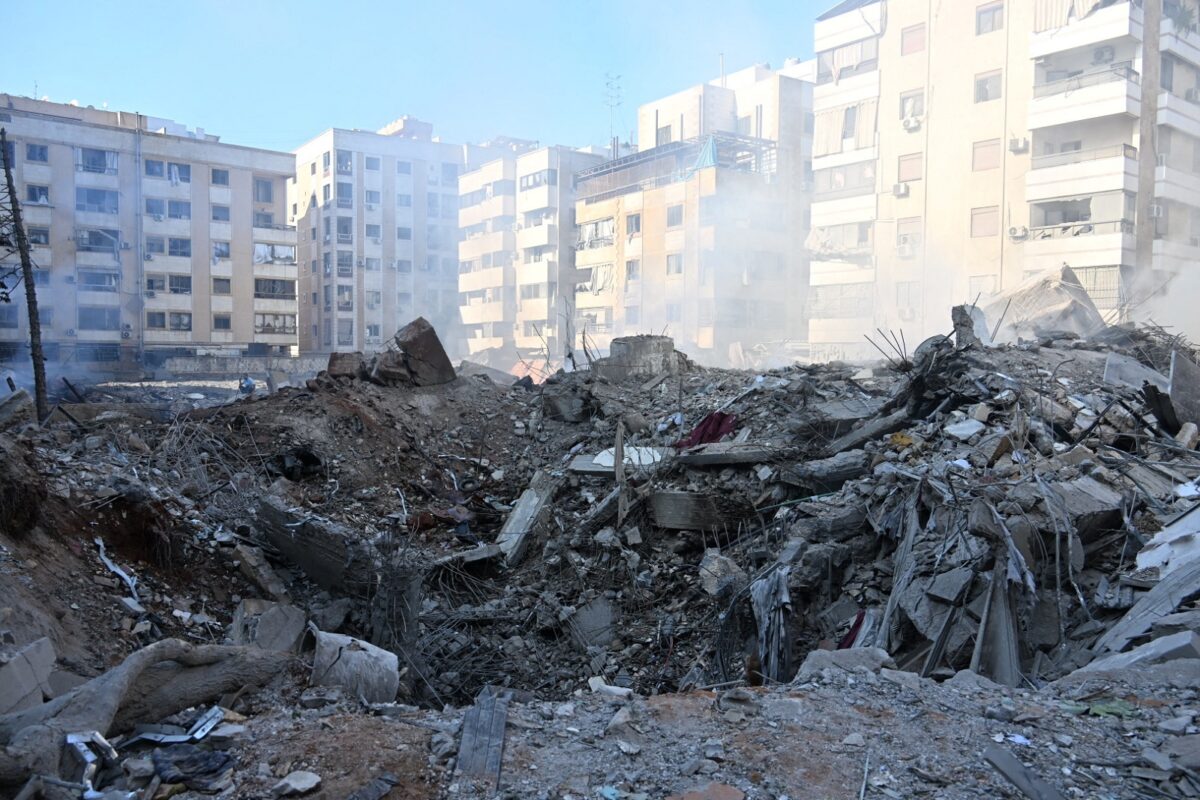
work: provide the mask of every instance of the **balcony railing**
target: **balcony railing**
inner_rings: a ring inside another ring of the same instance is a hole
[[[280,334],[293,335],[297,333],[297,326],[277,325],[255,325],[255,333],[262,334]]]
[[[341,233],[337,233],[337,242],[342,243],[349,244],[353,242],[353,234]]]
[[[114,175],[118,174],[117,168],[100,164],[78,163],[76,166],[77,171],[97,174]]]
[[[345,209],[353,208],[353,198],[342,197],[338,197],[336,201],[336,206],[339,208],[347,208]]]
[[[1083,150],[1063,152],[1032,157],[1032,169],[1040,169],[1090,161],[1124,156],[1131,159],[1136,159],[1138,154],[1137,148],[1127,144],[1121,144],[1113,146]]]
[[[275,223],[264,224],[260,222],[254,222],[253,225],[254,228],[266,229],[284,231],[296,231],[296,225],[290,225]]]
[[[265,292],[255,291],[253,296],[257,299],[286,300],[293,300],[297,299],[297,294],[294,292]]]
[[[1032,227],[1029,236],[1030,240],[1042,240],[1074,237],[1088,235],[1117,233],[1130,234],[1134,233],[1134,222],[1130,220],[1120,220],[1095,222],[1091,221],[1085,221],[1046,226]]]
[[[1141,80],[1138,72],[1134,70],[1132,61],[1125,61],[1112,64],[1102,69],[1084,73],[1079,75],[1035,85],[1034,90],[1034,97],[1044,97],[1064,93],[1091,86],[1099,85],[1110,82],[1126,80],[1137,83]]]

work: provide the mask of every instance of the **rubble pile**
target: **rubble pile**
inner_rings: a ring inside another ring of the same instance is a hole
[[[0,437],[0,565],[5,651],[0,657],[0,783],[38,776],[44,793],[60,783],[154,795],[169,785],[209,793],[384,797],[408,780],[406,796],[486,796],[501,783],[515,796],[694,797],[796,797],[816,761],[792,763],[767,729],[788,729],[836,753],[821,792],[957,797],[1014,786],[1050,783],[1077,797],[1194,796],[1200,787],[1186,744],[1192,722],[1154,722],[1167,706],[1187,718],[1190,698],[1163,671],[1200,668],[1200,515],[1190,515],[1200,497],[1200,370],[1190,343],[1154,328],[1099,328],[1069,286],[1061,302],[1035,286],[1026,305],[1072,329],[1055,331],[1009,311],[1017,342],[990,345],[992,324],[974,308],[955,309],[953,336],[931,337],[910,354],[895,340],[877,365],[796,365],[758,373],[697,368],[665,336],[618,339],[608,357],[533,385],[466,363],[455,371],[428,322],[415,320],[378,355],[339,354],[308,384],[221,405],[179,409],[109,391],[99,400],[78,390],[40,425],[15,414]],[[335,715],[351,734],[387,738],[417,727],[413,756],[334,779],[335,761],[264,754],[297,706],[296,737]],[[942,761],[919,756],[923,738],[950,724],[978,735],[978,746],[941,741]],[[1159,683],[1121,694],[1132,669],[1159,676]],[[567,763],[599,749],[613,753],[592,770]],[[929,729],[918,736],[893,730],[901,713]],[[84,766],[50,766],[65,745]],[[946,789],[967,769],[974,787],[958,795]],[[501,778],[518,763],[543,777]],[[871,725],[890,732],[883,746],[869,743]]]

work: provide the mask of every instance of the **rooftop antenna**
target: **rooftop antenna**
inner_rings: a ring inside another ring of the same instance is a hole
[[[620,82],[621,76],[608,73],[606,73],[605,92],[605,103],[609,107],[610,117],[610,141],[615,137],[615,111],[622,103],[621,89]]]

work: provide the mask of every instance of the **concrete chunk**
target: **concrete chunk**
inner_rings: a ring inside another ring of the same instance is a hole
[[[1103,670],[1112,670],[1143,666],[1176,659],[1200,659],[1200,635],[1188,630],[1156,639],[1129,651],[1097,659],[1081,668],[1076,672],[1091,672]]]
[[[54,696],[54,691],[50,683],[50,675],[54,670],[56,655],[50,639],[43,637],[19,650],[0,669],[0,715],[25,710],[40,705],[45,698]]]
[[[420,386],[438,385],[452,381],[457,377],[453,365],[447,355],[433,326],[422,317],[418,317],[395,333],[394,340],[404,354],[408,371],[414,384]]]
[[[889,654],[881,648],[872,647],[835,650],[814,650],[806,657],[794,681],[800,683],[805,682],[820,674],[823,670],[831,668],[852,672],[862,669],[872,672],[878,672],[884,667],[895,668],[896,666]]]
[[[230,638],[237,644],[251,644],[262,649],[274,651],[293,651],[297,649],[305,632],[306,616],[302,610],[294,606],[251,598],[243,600],[235,611],[230,630]]]

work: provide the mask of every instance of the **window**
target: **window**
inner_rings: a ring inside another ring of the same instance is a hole
[[[166,277],[162,275],[146,275],[145,290],[148,292],[155,292],[166,291]]]
[[[365,234],[368,238],[375,239],[381,239],[381,225],[377,224],[365,224]]]
[[[398,174],[411,175],[412,173],[412,164],[408,161],[397,161],[396,165]]]
[[[427,199],[427,215],[432,217],[433,216],[439,216],[439,195],[435,193],[431,192],[426,195]]]
[[[212,241],[212,257],[216,260],[226,260],[231,258],[231,247],[230,242],[224,241]]]
[[[857,111],[858,109],[856,105],[851,105],[844,108],[843,118],[842,137],[843,141],[849,139],[854,139],[857,126]]]
[[[31,245],[36,246],[47,246],[50,244],[49,235],[49,228],[43,227],[30,227],[27,232],[28,240]]]
[[[382,293],[379,291],[365,291],[365,301],[368,309],[377,309],[382,303]]]
[[[917,153],[913,154],[899,156],[898,163],[897,180],[902,183],[922,180],[923,172],[923,153]]]
[[[214,277],[212,280],[212,294],[217,295],[227,295],[231,293],[231,279]]]
[[[667,207],[667,228],[682,226],[683,222],[683,204],[678,204]]]
[[[1161,56],[1160,77],[1160,86],[1164,91],[1172,92],[1174,88],[1175,59],[1169,54],[1164,54]]]
[[[115,253],[118,248],[120,237],[119,231],[114,229],[86,229],[77,234],[76,243],[77,250],[85,252]]]
[[[164,237],[158,236],[147,236],[145,240],[145,251],[149,254],[158,254],[160,255],[165,253],[165,241]]]
[[[352,251],[340,250],[337,253],[337,273],[339,277],[353,277],[354,256]]]
[[[377,258],[368,257],[364,259],[364,269],[367,271],[381,271],[381,259]]]
[[[441,180],[444,185],[451,186],[456,183],[459,173],[459,168],[457,164],[449,163],[443,163],[441,166]]]
[[[144,162],[144,172],[147,177],[165,177],[165,172],[164,161],[149,159]]]
[[[220,205],[213,205],[211,208],[211,217],[212,221],[225,222],[230,222],[230,209],[228,206]]]
[[[77,315],[77,327],[82,330],[118,330],[120,326],[120,309],[115,307],[79,307]]]
[[[253,250],[253,263],[259,264],[270,263],[277,263],[294,264],[296,260],[296,250],[294,245],[280,245],[255,242]]]
[[[972,171],[982,171],[1000,168],[1002,156],[1002,143],[1000,139],[992,139],[973,143],[972,162]]]
[[[226,313],[227,314],[214,314],[213,319],[213,331],[230,331],[232,328],[231,319],[231,315]]]
[[[274,227],[273,213],[257,211],[253,213],[253,227],[259,227],[270,228]]]
[[[626,233],[631,236],[641,233],[641,213],[635,213],[626,215]]]
[[[112,214],[118,213],[118,192],[110,190],[86,188],[78,187],[76,191],[76,211]]]
[[[174,219],[189,220],[191,217],[191,203],[187,201],[171,200],[168,203],[168,217]]]
[[[145,215],[160,218],[165,217],[166,209],[166,203],[164,199],[150,198],[145,198]]]
[[[924,89],[911,90],[900,95],[900,119],[918,118],[924,115]]]
[[[381,159],[378,157],[366,156],[364,160],[365,169],[372,171],[379,171],[381,166]]]
[[[405,194],[401,193],[397,195],[397,199],[396,203],[398,207],[412,207],[412,198],[411,194]]]
[[[397,259],[395,263],[396,268],[399,273],[412,273],[412,261],[408,259]]]
[[[640,269],[640,259],[630,259],[625,262],[626,271],[625,275],[626,281],[634,281],[639,280],[641,276]]]
[[[521,176],[519,180],[519,187],[520,191],[524,191],[546,185],[553,185],[557,183],[558,177],[558,170],[551,167],[529,175]]]
[[[338,284],[336,288],[337,308],[340,311],[353,311],[353,304],[354,286]]]
[[[19,309],[18,305],[6,303],[7,304],[0,304],[0,329],[17,329],[19,324]]]
[[[987,102],[1000,99],[1002,94],[1002,72],[998,70],[977,75],[975,79],[975,92],[974,99],[975,103]]]
[[[681,275],[683,272],[683,253],[666,254],[666,271],[668,275]]]
[[[898,247],[903,247],[907,246],[913,248],[919,246],[922,235],[922,221],[921,217],[898,218],[896,226],[896,243]]]
[[[102,174],[116,174],[118,153],[111,151],[89,148],[79,148],[76,152],[76,166],[79,171]]]
[[[167,176],[170,181],[174,183],[190,183],[191,179],[191,165],[174,162],[168,162],[167,167]]]
[[[666,320],[669,322],[677,322],[681,320],[681,304],[673,304],[669,303],[666,307]]]
[[[26,160],[32,162],[40,162],[44,163],[48,162],[48,148],[46,145],[32,144],[26,144]]]
[[[256,278],[254,282],[254,297],[262,299],[281,299],[292,300],[296,299],[296,282],[292,280],[268,279]]]
[[[633,326],[640,324],[640,306],[626,306],[624,309],[625,324]]]
[[[412,240],[412,229],[408,227],[397,227],[397,240]]]
[[[818,70],[817,83],[822,84],[875,69],[878,62],[878,37],[874,36],[846,44],[839,47],[817,53]]]
[[[1003,15],[1004,9],[1002,0],[997,0],[993,2],[988,2],[976,8],[976,34],[981,35],[1001,30],[1003,26],[1004,19]]]
[[[353,345],[354,339],[353,320],[347,319],[339,319],[337,322],[337,345]]]
[[[976,208],[971,210],[971,237],[975,238],[995,236],[999,234],[999,210],[997,206]]]
[[[253,181],[253,190],[254,202],[261,203],[273,203],[273,184],[271,180],[257,177]]]
[[[225,169],[221,169],[213,168],[211,171],[211,184],[219,186],[229,186],[229,171]]]
[[[26,202],[33,204],[49,204],[49,190],[47,186],[31,185],[26,185]]]
[[[924,23],[922,23],[902,29],[901,34],[901,55],[904,56],[923,51],[926,45],[926,28]]]
[[[188,312],[169,312],[168,317],[169,328],[173,331],[192,331],[192,314]]]
[[[190,238],[168,238],[168,254],[172,256],[187,257],[191,257],[191,242]]]
[[[156,311],[150,311],[146,313],[146,328],[151,329],[166,329],[166,312]]]
[[[522,300],[529,299],[537,299],[544,296],[543,291],[546,287],[546,284],[524,284],[519,287],[520,297]]]
[[[353,169],[353,155],[350,151],[342,150],[336,150],[337,170],[339,174],[351,174]]]
[[[401,309],[406,308],[411,306],[413,302],[413,298],[411,292],[398,292],[397,297],[397,304]]]
[[[169,294],[191,294],[192,290],[192,281],[191,276],[184,276],[170,275],[168,281]]]
[[[364,199],[367,204],[377,205],[381,204],[381,192],[374,190],[366,190]]]
[[[52,326],[54,318],[54,313],[52,308],[43,306],[39,306],[38,311],[38,318],[41,325],[44,328]]]
[[[366,335],[368,339],[378,340],[381,336],[381,324],[372,323],[366,325]]]

